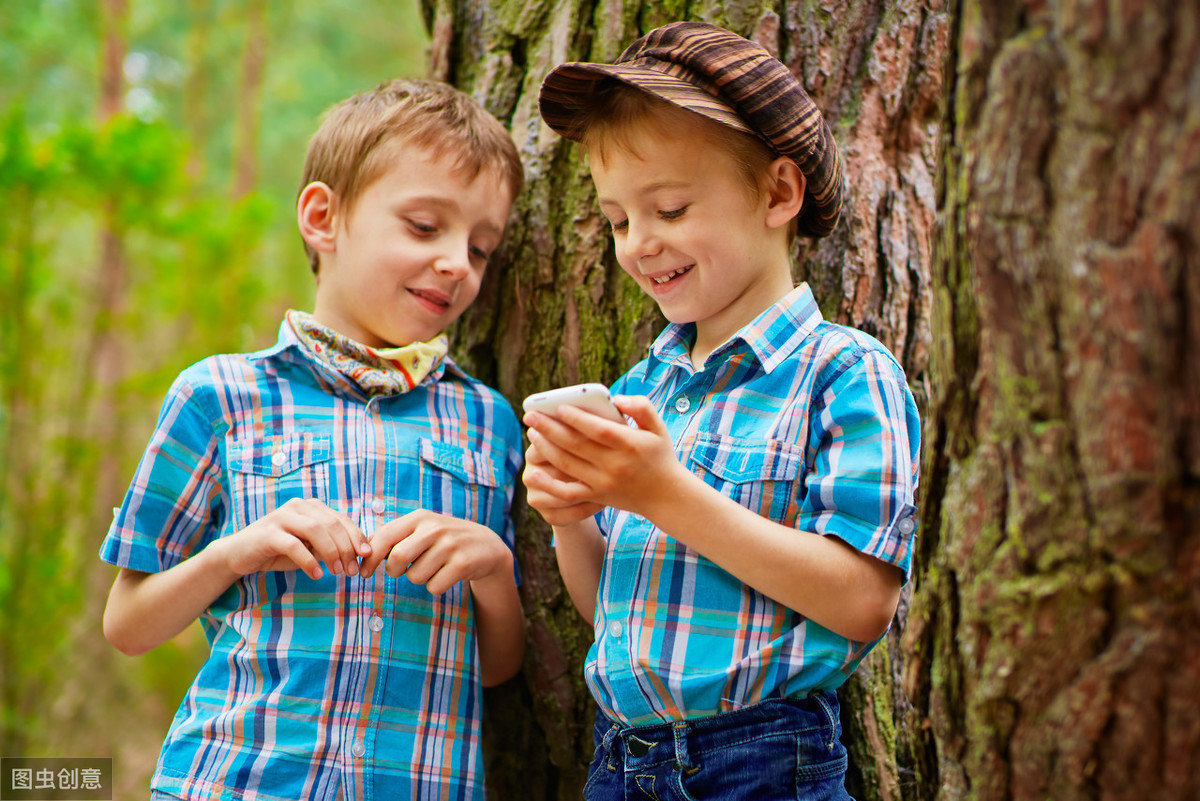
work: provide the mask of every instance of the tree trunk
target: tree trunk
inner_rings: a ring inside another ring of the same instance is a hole
[[[215,115],[210,107],[211,87],[212,81],[207,56],[210,48],[214,25],[215,11],[210,0],[189,0],[187,17],[188,25],[185,51],[188,65],[187,76],[182,89],[184,99],[183,108],[184,126],[189,136],[190,144],[186,165],[187,174],[195,184],[200,185],[207,170],[205,155],[214,126]],[[235,189],[234,196],[239,195]]]
[[[246,37],[241,56],[241,76],[237,90],[236,120],[234,148],[234,181],[232,194],[235,199],[243,197],[256,187],[258,175],[258,138],[261,109],[260,97],[264,78],[267,40],[266,25],[266,0],[250,0],[245,10]]]
[[[1200,121],[1195,110],[1200,79],[1200,6],[1193,2],[1018,2],[964,0],[955,14],[949,112],[944,130],[943,226],[935,268],[931,410],[925,454],[926,490],[918,564],[922,565],[905,642],[909,657],[907,684],[926,743],[919,765],[923,798],[1038,799],[1194,799],[1200,796],[1200,446],[1200,197]]]
[[[641,357],[662,323],[655,307],[618,268],[578,147],[563,141],[539,120],[536,99],[542,77],[556,64],[570,60],[612,60],[639,34],[671,21],[702,18],[761,41],[797,73],[828,117],[844,153],[849,189],[847,207],[835,233],[823,242],[797,245],[796,277],[810,282],[827,317],[873,332],[902,358],[920,398],[929,349],[931,247],[936,206],[935,159],[942,101],[942,67],[949,38],[949,18],[938,0],[766,3],[761,1],[677,3],[492,0],[426,0],[425,13],[432,36],[431,73],[472,93],[508,124],[525,160],[529,186],[516,205],[505,253],[497,254],[478,299],[455,331],[456,354],[472,372],[501,389],[514,405],[530,392],[580,380],[610,382]],[[495,799],[578,799],[592,752],[591,726],[594,707],[582,679],[582,663],[593,636],[589,625],[580,619],[561,585],[544,521],[526,509],[519,489],[515,516],[530,648],[522,676],[487,694],[488,783]],[[842,694],[853,765],[848,784],[860,799],[900,799],[912,760],[913,738],[899,725],[909,710],[897,683],[903,662],[895,634],[867,661]]]

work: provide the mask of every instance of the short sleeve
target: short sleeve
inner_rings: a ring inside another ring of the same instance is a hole
[[[809,431],[810,466],[797,526],[820,534],[837,536],[858,550],[901,568],[908,576],[916,525],[914,502],[918,476],[920,424],[914,400],[899,365],[887,354],[869,349],[843,367],[834,370],[827,386],[814,396]]]
[[[101,547],[100,557],[110,564],[144,572],[159,572],[170,568],[203,549],[214,536],[221,522],[220,497],[219,439],[214,434],[212,416],[206,413],[193,387],[181,376],[170,389],[162,407],[154,433],[144,453],[121,506],[115,510],[113,523]]]

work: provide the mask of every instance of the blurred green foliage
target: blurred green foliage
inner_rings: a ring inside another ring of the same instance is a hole
[[[103,18],[97,0],[5,0],[0,19],[0,187],[0,512],[0,754],[8,756],[115,756],[120,785],[142,795],[165,728],[205,649],[195,630],[141,658],[121,657],[102,640],[99,615],[115,570],[99,562],[97,550],[150,432],[162,395],[179,370],[207,354],[269,346],[285,309],[309,305],[313,281],[294,226],[293,208],[305,146],[323,110],[342,98],[394,76],[424,74],[427,37],[416,0],[342,3],[311,0],[127,0],[127,15],[114,25]],[[99,108],[104,34],[115,35],[121,58],[122,111],[102,120]],[[257,122],[252,188],[235,196],[238,122],[251,112]],[[256,30],[262,38],[259,90],[248,93],[243,55]]]

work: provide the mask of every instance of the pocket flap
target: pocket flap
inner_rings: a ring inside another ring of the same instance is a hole
[[[699,435],[691,455],[691,461],[727,482],[740,483],[759,481],[790,481],[796,478],[803,463],[803,454],[800,448],[792,443],[776,440],[753,441],[721,436]]]
[[[330,436],[321,434],[298,434],[268,439],[233,443],[229,449],[228,462],[230,469],[236,472],[272,477],[280,477],[306,466],[326,461],[331,458],[332,445]]]
[[[464,482],[492,487],[500,486],[500,475],[493,459],[487,454],[467,449],[451,443],[426,439],[420,439],[420,456],[423,461],[452,474]]]

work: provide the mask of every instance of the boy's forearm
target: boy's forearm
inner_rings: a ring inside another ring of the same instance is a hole
[[[895,613],[903,578],[898,568],[862,553],[837,538],[801,531],[774,522],[740,505],[681,466],[663,483],[647,516],[656,526],[701,554],[753,588],[835,632],[856,641],[873,641],[885,631]]]
[[[485,687],[499,684],[513,677],[522,667],[525,645],[524,614],[510,564],[508,572],[498,571],[495,575],[469,582],[473,598],[481,668],[481,681]]]
[[[590,623],[594,621],[598,590],[605,548],[605,542],[593,517],[589,517],[574,524],[553,527],[555,538],[555,553],[562,579],[575,606],[581,615]]]
[[[150,650],[178,635],[202,614],[237,578],[220,557],[215,543],[200,553],[161,573],[144,573],[123,568],[112,586],[104,614],[103,625],[105,637],[126,655],[137,655]]]

